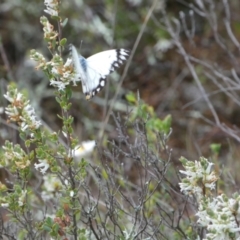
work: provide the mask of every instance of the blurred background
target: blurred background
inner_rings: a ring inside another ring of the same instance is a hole
[[[134,54],[127,74],[114,106],[113,112],[125,113],[127,108],[126,95],[131,92],[138,94],[145,102],[153,107],[158,117],[163,118],[170,113],[172,117],[172,132],[167,145],[173,149],[172,154],[173,162],[178,166],[178,159],[182,155],[190,159],[196,159],[200,156],[211,157],[213,153],[210,148],[210,144],[214,143],[221,144],[221,150],[218,157],[219,163],[224,166],[223,170],[230,174],[232,180],[239,182],[239,159],[240,155],[239,136],[240,113],[239,108],[239,54],[240,46],[238,42],[240,35],[240,1],[193,1],[175,0],[163,1],[159,0],[149,20]],[[0,98],[1,106],[0,140],[1,146],[7,138],[15,143],[20,142],[16,129],[6,122],[6,116],[2,110],[8,103],[3,97],[8,84],[13,81],[17,83],[19,89],[25,89],[38,116],[54,131],[58,131],[61,126],[61,122],[56,115],[60,110],[54,96],[55,89],[49,85],[48,79],[42,72],[34,70],[34,62],[29,59],[29,51],[34,48],[50,60],[51,56],[43,39],[43,32],[39,19],[44,13],[44,2],[39,0],[29,1],[23,0],[7,1],[1,0],[0,5],[0,86],[1,94]],[[100,1],[62,0],[61,15],[63,19],[68,18],[68,22],[62,33],[62,37],[67,38],[68,44],[72,43],[76,46],[83,56],[87,57],[95,53],[113,48],[123,48],[132,50],[153,1],[145,0]],[[108,78],[108,85],[100,94],[90,101],[86,101],[80,86],[73,88],[72,105],[71,113],[74,117],[74,128],[80,142],[89,139],[96,139],[96,135],[101,127],[101,122],[105,119],[107,107],[115,92],[116,87],[124,68],[124,66]],[[110,140],[115,138],[117,134],[113,119],[110,117],[105,132],[105,138]],[[69,52],[66,47],[63,59],[67,59]],[[54,19],[49,21],[56,27]]]

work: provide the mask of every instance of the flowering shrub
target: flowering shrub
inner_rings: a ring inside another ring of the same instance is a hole
[[[61,56],[62,49],[66,43],[66,39],[60,39],[58,33],[45,16],[40,19],[43,26],[44,38],[48,44],[48,48],[52,54],[52,59],[49,61],[40,53],[35,50],[31,50],[31,57],[37,64],[36,69],[44,72],[50,80],[50,84],[56,88],[56,100],[60,104],[62,111],[62,115],[58,117],[63,121],[62,131],[65,141],[60,141],[60,134],[55,132],[49,132],[38,118],[26,95],[18,91],[14,84],[10,84],[7,93],[3,96],[10,102],[5,111],[8,117],[8,121],[16,123],[22,140],[23,140],[23,146],[6,141],[3,150],[2,156],[0,161],[1,167],[8,169],[13,178],[11,184],[13,188],[9,190],[4,184],[1,184],[1,192],[0,203],[2,207],[6,208],[12,221],[17,222],[16,232],[20,239],[33,239],[44,238],[48,236],[57,237],[71,235],[77,236],[78,232],[76,222],[77,215],[76,210],[79,206],[77,199],[79,189],[83,183],[83,180],[86,176],[86,168],[87,164],[83,158],[92,153],[95,146],[95,141],[87,141],[79,144],[77,139],[73,135],[72,123],[73,119],[69,114],[69,110],[71,106],[69,99],[71,95],[70,84],[75,82],[76,78],[70,57],[65,63]],[[58,17],[59,9],[59,1],[50,0],[44,2],[47,8],[45,12],[55,17],[61,26],[62,20]],[[31,186],[32,178],[32,174],[37,176],[39,188],[34,190]],[[52,209],[53,205],[58,209]],[[5,234],[10,235],[9,231]],[[46,209],[50,207],[50,211]],[[31,168],[34,166],[35,170]]]
[[[185,169],[179,171],[182,178],[180,183],[176,183],[176,171],[171,164],[172,150],[168,147],[167,142],[172,133],[171,124],[172,118],[168,114],[163,120],[158,117],[153,108],[136,97],[132,93],[125,95],[131,109],[124,114],[113,114],[117,134],[108,143],[103,152],[98,145],[98,159],[93,159],[91,155],[98,144],[95,140],[86,140],[80,143],[76,136],[73,126],[74,120],[70,113],[71,106],[70,99],[72,94],[71,87],[78,84],[80,80],[74,69],[71,58],[63,59],[62,53],[66,46],[67,39],[61,37],[63,28],[67,21],[61,18],[60,9],[60,0],[45,0],[45,12],[51,17],[51,21],[57,21],[56,25],[51,23],[48,17],[43,16],[39,19],[43,27],[44,38],[51,56],[50,60],[34,49],[30,53],[30,58],[36,62],[36,70],[42,70],[49,80],[50,85],[55,89],[55,98],[61,109],[61,114],[58,115],[63,127],[57,132],[47,129],[44,123],[38,116],[27,97],[26,93],[20,92],[14,84],[10,84],[4,96],[9,103],[5,111],[9,122],[16,124],[21,138],[21,145],[7,140],[2,147],[0,162],[0,167],[7,169],[8,175],[4,182],[0,182],[0,205],[7,212],[1,220],[0,235],[12,239],[125,239],[131,240],[136,239],[206,239],[210,240],[225,239],[240,239],[239,218],[239,194],[234,194],[231,198],[221,192],[217,186],[220,177],[214,169],[214,164],[208,159],[203,157],[195,161],[190,161],[183,157],[179,159]],[[158,44],[155,48],[165,50],[166,46],[162,47]],[[147,14],[149,19],[152,14]],[[58,29],[54,28],[57,24]]]
[[[182,157],[180,160],[184,166],[185,170],[180,170],[181,173],[186,176],[179,184],[182,192],[189,196],[196,196],[198,201],[198,207],[196,215],[198,218],[197,222],[201,226],[206,229],[206,233],[204,238],[200,238],[198,235],[198,239],[215,240],[221,240],[240,239],[239,229],[240,211],[239,207],[240,201],[239,194],[235,194],[233,198],[229,198],[224,194],[217,196],[212,192],[216,187],[216,181],[219,179],[215,172],[212,169],[213,163],[209,162],[206,158],[201,157],[199,161],[192,162]]]

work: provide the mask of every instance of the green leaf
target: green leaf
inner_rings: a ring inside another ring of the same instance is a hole
[[[60,45],[61,46],[65,46],[66,42],[67,44],[67,40],[68,39],[64,38],[62,40],[61,38]]]
[[[33,150],[32,150],[29,155],[30,160],[34,158],[35,154]]]
[[[126,98],[129,103],[136,104],[137,100],[134,94],[135,93],[130,93],[126,95]]]
[[[26,239],[27,233],[28,232],[24,229],[22,229],[19,231],[18,238],[16,239],[22,240]]]
[[[51,16],[51,18],[57,21],[61,21],[61,18],[58,16]]]
[[[211,151],[215,154],[219,154],[219,153],[221,149],[221,144],[218,144],[214,143],[210,145],[210,147]]]
[[[25,146],[28,147],[30,147],[31,141],[30,140],[26,140],[25,142]]]
[[[104,168],[102,171],[102,175],[103,179],[108,180],[109,177],[108,174]]]
[[[171,127],[172,121],[172,116],[170,115],[168,115],[164,118],[163,123],[163,130],[166,132],[164,133],[169,133]]]
[[[51,228],[49,226],[45,225],[43,226],[43,230],[44,230],[48,232],[52,231],[51,230]]]
[[[68,101],[72,96],[72,91],[71,87],[67,86],[66,89],[66,95]]]
[[[52,218],[48,217],[47,216],[45,223],[50,226],[54,223],[53,222]]]
[[[68,18],[67,18],[63,20],[62,24],[61,24],[63,28],[65,27],[68,22]]]
[[[22,140],[25,141],[26,140],[26,136],[24,132],[21,132],[19,135]]]

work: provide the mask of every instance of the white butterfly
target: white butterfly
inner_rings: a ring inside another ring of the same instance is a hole
[[[75,47],[71,44],[72,59],[76,74],[81,79],[83,92],[86,96],[86,99],[89,99],[96,95],[105,85],[106,81],[106,77],[124,62],[128,57],[129,51],[122,49],[116,49],[104,51],[93,55],[86,59],[78,53]]]

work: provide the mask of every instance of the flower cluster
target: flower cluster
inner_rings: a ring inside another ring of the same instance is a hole
[[[50,24],[50,23],[46,17],[44,16],[43,15],[40,19],[40,21],[43,26],[44,35],[44,39],[49,42],[55,40],[58,36],[58,32],[56,31],[54,31],[54,26]]]
[[[5,221],[13,221],[17,224],[16,233],[24,238],[30,234],[35,236],[44,231],[52,236],[59,238],[63,237],[66,238],[72,233],[72,229],[76,229],[76,237],[79,231],[77,223],[72,224],[72,220],[79,216],[79,188],[84,185],[87,173],[87,162],[82,159],[77,163],[72,160],[88,156],[93,150],[95,146],[95,141],[90,141],[84,142],[75,148],[77,142],[72,126],[73,118],[68,111],[71,105],[68,101],[71,95],[71,91],[68,87],[71,83],[75,84],[80,80],[74,70],[72,59],[63,59],[62,52],[64,51],[67,40],[61,37],[61,30],[67,22],[67,20],[63,21],[59,15],[59,8],[60,0],[45,0],[45,12],[51,15],[51,20],[57,20],[58,31],[45,16],[41,17],[41,23],[43,27],[44,39],[47,43],[49,51],[51,54],[51,59],[47,59],[40,53],[35,50],[31,50],[30,58],[36,62],[36,69],[42,70],[46,75],[49,80],[51,85],[57,88],[61,92],[55,92],[57,102],[59,103],[62,110],[62,115],[58,116],[63,122],[63,131],[66,132],[67,138],[66,144],[59,139],[59,134],[50,130],[40,127],[42,124],[37,118],[34,110],[29,101],[24,94],[19,92],[13,84],[9,86],[7,93],[3,96],[10,102],[6,110],[10,122],[15,122],[19,127],[22,146],[6,141],[0,153],[0,167],[8,167],[9,175],[9,179],[3,175],[4,182],[0,184],[0,207],[9,208],[7,209],[12,215]],[[19,226],[28,225],[33,222],[37,224],[31,224],[30,228],[22,230]],[[51,218],[46,218],[47,210],[55,216]],[[43,176],[32,178],[33,174],[39,174]],[[39,191],[39,184],[42,184],[42,192]],[[43,200],[48,202],[43,205],[39,202]],[[32,189],[35,182],[37,190]],[[48,205],[48,209],[44,208]]]
[[[240,231],[239,223],[240,213],[239,205],[240,203],[240,196],[236,196],[233,198],[228,198],[223,194],[219,196],[211,200],[211,199],[207,198],[201,201],[199,206],[198,213],[196,214],[199,218],[198,223],[200,224],[208,230],[206,234],[206,239],[217,240],[227,240],[236,239],[236,233]]]
[[[202,198],[207,192],[207,190],[211,190],[215,188],[215,183],[218,179],[214,171],[211,171],[211,166],[212,168],[213,163],[209,162],[206,158],[202,157],[201,156],[200,161],[189,161],[181,156],[180,160],[182,163],[186,170],[180,170],[180,173],[186,175],[186,178],[183,178],[181,183],[179,183],[181,190],[183,193],[188,195],[195,194],[198,198]]]
[[[50,79],[50,84],[55,87],[57,87],[59,91],[64,90],[66,86],[75,81],[75,77],[76,79],[74,72],[73,73],[72,61],[71,59],[67,59],[66,63],[64,65],[62,59],[59,55],[55,54],[53,58],[49,64],[51,65],[51,73],[54,77]]]
[[[43,56],[43,55],[39,53],[35,50],[31,50],[30,55],[31,59],[37,62],[37,69],[40,69],[44,71],[50,80],[50,85],[56,87],[60,91],[64,90],[72,81],[75,86],[77,81],[81,80],[77,78],[73,68],[72,59],[68,58],[65,64],[60,53],[54,53],[56,46],[63,47],[66,43],[67,39],[63,39],[59,42],[58,36],[58,32],[54,31],[54,27],[45,16],[42,16],[40,21],[43,26],[44,35],[44,39],[48,42],[48,47],[54,57],[51,60],[47,62]],[[46,0],[45,3],[48,9],[46,10],[50,15],[57,16],[59,1],[57,0]]]
[[[44,10],[44,12],[45,12],[52,16],[58,16],[59,8],[59,2],[61,1],[57,0],[45,0],[44,3],[47,9]]]
[[[39,53],[35,50],[34,49],[30,51],[30,55],[32,60],[34,60],[38,64],[35,68],[36,70],[41,69],[44,71],[47,70],[47,64],[46,60],[43,55]]]
[[[207,229],[204,240],[223,240],[240,239],[239,231],[240,231],[239,223],[240,217],[240,197],[237,193],[233,198],[229,198],[223,194],[214,198],[214,197],[206,192],[215,189],[215,184],[218,179],[214,171],[210,171],[213,163],[209,162],[206,158],[201,157],[199,161],[192,162],[182,157],[180,160],[185,168],[185,171],[181,170],[179,171],[186,176],[179,185],[180,185],[181,191],[188,195],[193,194],[197,195],[198,205],[198,210],[196,214],[198,221],[199,225]]]
[[[15,87],[11,86],[9,86],[7,93],[3,96],[11,103],[6,109],[6,113],[11,121],[18,123],[20,126],[22,131],[30,130],[33,131],[37,129],[41,126],[41,122],[37,120],[34,109],[32,107],[29,103],[29,100],[28,100],[24,97],[22,93],[19,93],[17,89]]]
[[[48,174],[44,176],[43,177],[43,181],[44,179],[43,185],[44,186],[42,186],[44,190],[42,192],[42,197],[45,201],[55,199],[53,198],[57,196],[56,195],[60,194],[60,190],[62,190],[63,186],[63,185],[57,176],[53,174]]]
[[[64,90],[67,85],[69,85],[72,81],[75,85],[76,79],[76,75],[75,75],[72,63],[72,59],[68,58],[66,62],[64,63],[62,58],[57,54],[54,55],[51,61],[47,62],[46,63],[45,58],[39,53],[35,51],[37,50],[32,50],[30,55],[31,59],[37,62],[37,67],[35,68],[39,69],[39,68],[46,72],[50,77],[50,85],[57,87],[59,91]]]
[[[4,154],[2,160],[1,158],[0,166],[6,167],[7,165],[8,167],[10,163],[13,169],[24,169],[30,166],[31,161],[30,157],[18,144],[14,145],[8,141],[6,141],[4,146],[2,147],[4,151]]]

